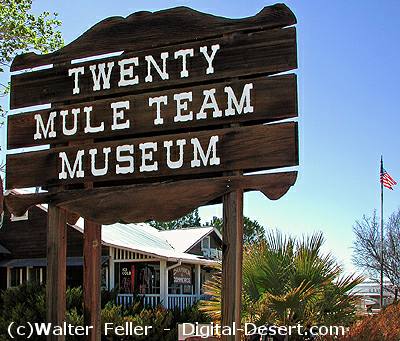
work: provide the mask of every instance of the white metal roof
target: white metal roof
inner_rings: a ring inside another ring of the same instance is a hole
[[[197,263],[207,265],[216,265],[216,261],[206,259],[196,255],[185,253],[192,246],[214,230],[222,238],[217,230],[212,227],[206,227],[161,231],[146,223],[132,224],[125,224],[118,223],[110,225],[103,225],[102,230],[102,243],[105,245],[129,250],[135,252],[139,252],[160,257],[170,261],[178,261],[180,260],[195,264]],[[72,227],[83,233],[84,225],[84,221],[81,217]],[[6,192],[6,194],[13,192],[19,194],[27,193],[21,190],[14,190]],[[42,205],[38,204],[36,206],[47,212],[47,205]]]
[[[120,248],[136,252],[141,252],[149,255],[153,255],[171,261],[178,261],[180,260],[195,264],[196,263],[207,265],[212,265],[216,263],[215,261],[206,259],[199,256],[183,252],[173,246],[165,236],[165,234],[146,223],[134,224],[125,224],[118,223],[110,225],[103,225],[102,230],[102,241],[104,245]],[[81,217],[74,226],[77,229],[82,233],[84,229],[84,221]]]
[[[166,230],[157,232],[161,235],[173,246],[175,250],[182,252],[186,252],[193,246],[206,236],[210,234],[210,233],[214,231],[214,227],[199,227],[195,228],[190,228],[171,230]]]

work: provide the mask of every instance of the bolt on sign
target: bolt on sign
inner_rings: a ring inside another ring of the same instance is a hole
[[[51,202],[100,223],[119,221],[122,215],[112,213],[121,204],[124,209],[123,218],[128,221],[175,218],[200,205],[215,201],[232,188],[261,191],[274,200],[283,195],[295,181],[296,173],[290,172],[262,175],[228,175],[238,171],[245,173],[298,165],[297,94],[296,74],[286,72],[297,68],[295,16],[284,4],[265,8],[255,16],[242,19],[229,19],[213,16],[182,7],[153,13],[139,12],[126,18],[114,17],[100,22],[64,48],[46,55],[26,54],[16,57],[12,66],[10,107],[23,112],[8,117],[8,149],[23,148],[50,145],[49,149],[7,155],[7,188],[41,187],[55,191],[27,196],[13,196],[7,199],[11,211],[21,211],[38,202]],[[27,111],[26,107],[50,104],[50,109]],[[84,183],[93,183],[93,189],[85,188]],[[98,203],[97,209],[92,207],[93,199]]]

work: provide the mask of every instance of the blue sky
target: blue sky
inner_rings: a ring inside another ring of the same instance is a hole
[[[314,1],[294,0],[285,2],[297,16],[299,70],[297,70],[299,91],[300,157],[299,178],[294,188],[281,200],[272,202],[259,193],[245,194],[245,214],[255,219],[268,228],[278,228],[285,232],[298,235],[319,231],[323,231],[326,238],[326,250],[333,252],[348,271],[352,271],[351,257],[353,236],[352,229],[355,220],[379,208],[379,155],[384,154],[385,167],[395,179],[400,180],[400,133],[399,103],[400,92],[398,79],[400,75],[400,58],[398,14],[400,10],[400,1]],[[99,0],[74,1],[56,1],[43,0],[34,2],[34,12],[47,11],[58,12],[63,24],[61,30],[67,44],[99,21],[107,17],[117,15],[126,16],[134,12],[144,10],[153,11],[182,5],[213,14],[235,18],[253,15],[272,2],[250,0],[246,1],[209,0],[193,1],[109,1]],[[385,190],[385,216],[400,208],[400,186],[394,191]],[[221,213],[221,206],[201,208],[201,214],[205,221]],[[5,143],[5,129],[0,129],[1,145]]]

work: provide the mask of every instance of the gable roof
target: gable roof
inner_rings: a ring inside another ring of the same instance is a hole
[[[171,245],[178,251],[182,252],[186,252],[188,251],[205,237],[212,233],[214,231],[216,231],[217,235],[222,239],[220,235],[218,230],[211,226],[205,227],[196,227],[180,229],[172,230],[167,230],[159,231],[159,234],[166,238]]]
[[[5,247],[0,244],[0,254],[11,254],[11,252],[5,248]]]
[[[170,243],[168,238],[165,238],[165,234],[146,223],[134,224],[127,224],[117,223],[115,224],[102,226],[102,241],[103,245],[124,249],[135,252],[141,252],[145,254],[151,255],[171,261],[178,261],[180,260],[195,264],[214,265],[215,261],[206,259],[203,257],[187,253],[176,248]],[[80,218],[75,225],[70,225],[74,228],[83,233],[84,229],[84,219]]]

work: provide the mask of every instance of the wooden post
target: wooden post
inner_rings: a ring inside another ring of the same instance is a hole
[[[168,286],[169,280],[169,269],[167,265],[167,268],[165,270],[165,287],[166,297],[166,301],[165,308],[168,309],[169,309],[169,284]]]
[[[167,307],[168,297],[168,284],[166,281],[166,275],[167,261],[163,259],[164,260],[160,260],[160,300],[164,307]]]
[[[99,341],[101,338],[101,255],[102,251],[101,238],[101,225],[87,220],[85,220],[84,237],[84,277],[83,281],[84,307],[84,321],[86,326],[93,326],[89,331],[88,341]]]
[[[223,247],[222,294],[222,326],[232,326],[235,321],[235,329],[240,328],[241,312],[242,269],[243,241],[243,190],[235,190],[223,196]],[[240,341],[240,333],[236,332],[237,335],[223,336],[222,341]]]
[[[7,289],[11,287],[11,268],[9,267],[7,267]]]
[[[53,205],[49,204],[47,226],[47,277],[46,288],[47,322],[56,325],[61,325],[65,321],[66,301],[66,251],[67,247],[66,243],[66,211]],[[57,341],[61,341],[65,340],[65,336],[55,336],[49,335],[46,340]]]
[[[200,264],[196,264],[195,267],[195,293],[197,301],[200,298],[201,294],[201,266]]]
[[[109,290],[111,290],[115,288],[115,271],[114,252],[114,248],[110,247],[109,250]]]

